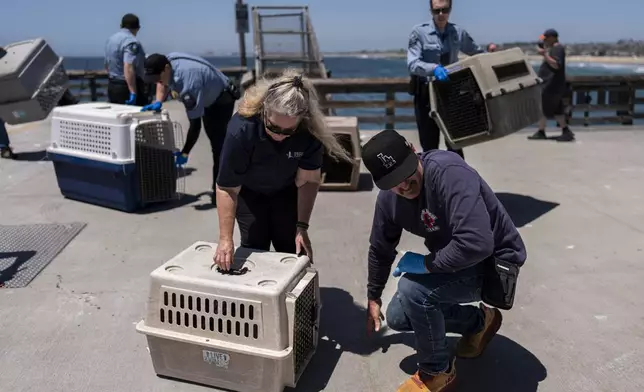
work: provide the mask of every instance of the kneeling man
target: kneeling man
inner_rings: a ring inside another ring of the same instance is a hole
[[[380,329],[381,296],[397,253],[396,248],[404,230],[423,238],[429,254],[405,253],[392,274],[400,277],[397,291],[386,312],[388,327],[401,332],[411,331],[415,333],[418,364],[418,371],[400,387],[399,391],[442,391],[455,380],[455,366],[446,339],[446,332],[461,334],[456,353],[458,357],[473,358],[479,356],[500,328],[502,320],[501,312],[495,308],[459,304],[487,300],[485,290],[494,292],[495,288],[484,287],[498,268],[516,270],[526,261],[526,251],[522,238],[505,209],[487,183],[457,154],[449,151],[431,150],[418,155],[405,138],[392,129],[377,134],[364,145],[362,157],[379,190],[370,239],[368,289],[368,332]],[[501,296],[504,309],[512,307],[515,279],[502,285],[508,292]]]

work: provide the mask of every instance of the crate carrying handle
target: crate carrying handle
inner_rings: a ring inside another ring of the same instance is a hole
[[[122,116],[123,116],[136,119],[149,119],[150,117],[161,115],[161,120],[164,121],[169,121],[170,119],[169,113],[167,109],[164,109],[160,112],[150,111],[138,112],[122,114]]]

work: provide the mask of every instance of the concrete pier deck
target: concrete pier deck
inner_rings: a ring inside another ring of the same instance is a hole
[[[466,159],[490,183],[514,219],[528,247],[528,260],[521,272],[515,309],[504,313],[503,328],[480,359],[457,361],[458,391],[487,392],[517,392],[642,391],[644,385],[644,128],[616,127],[577,130],[577,143],[565,144],[548,141],[526,141],[527,130],[490,143],[466,149]],[[135,324],[144,316],[150,272],[197,240],[218,241],[217,213],[208,205],[211,161],[206,135],[202,135],[190,159],[185,198],[178,205],[141,214],[128,214],[66,199],[59,192],[51,163],[43,160],[49,137],[48,122],[10,128],[10,136],[16,152],[32,151],[21,161],[0,160],[0,224],[87,222],[87,226],[26,289],[0,289],[0,392],[191,392],[212,390],[205,387],[158,378],[154,373],[144,337],[135,331]],[[366,189],[356,192],[324,192],[319,195],[311,225],[311,236],[321,277],[323,307],[320,348],[300,381],[297,392],[393,391],[415,368],[413,336],[388,332],[371,340],[365,337],[365,310],[368,238],[377,189]],[[422,242],[406,233],[398,249],[422,250]],[[172,115],[187,128],[187,120],[179,107],[171,103]],[[396,282],[392,277],[387,288],[385,302],[393,295]],[[416,144],[416,132],[404,133]]]

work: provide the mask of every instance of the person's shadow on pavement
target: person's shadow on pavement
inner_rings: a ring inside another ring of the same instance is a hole
[[[284,391],[316,392],[324,390],[336,367],[342,353],[348,352],[364,356],[368,356],[376,352],[387,352],[392,345],[403,344],[414,349],[414,335],[410,333],[400,333],[370,338],[365,335],[366,319],[366,309],[355,302],[351,294],[342,289],[333,287],[320,287],[322,305],[318,346],[316,352],[298,382],[297,388],[293,389],[288,388]],[[470,360],[457,360],[457,390],[465,392],[532,392],[537,390],[538,383],[546,378],[546,369],[537,358],[521,345],[502,335],[496,335],[481,358]],[[416,358],[415,354],[402,359],[399,366],[405,373],[412,374],[416,371]],[[449,338],[451,347],[455,347],[458,338]]]

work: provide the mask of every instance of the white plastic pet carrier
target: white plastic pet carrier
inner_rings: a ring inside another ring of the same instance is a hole
[[[430,114],[445,136],[446,142],[457,148],[461,148],[506,136],[533,124],[538,121],[542,113],[541,94],[541,80],[537,75],[520,48],[514,48],[498,52],[475,55],[445,67],[449,75],[449,81],[434,81],[429,84],[431,108]]]
[[[46,118],[57,104],[67,89],[68,78],[63,65],[63,59],[57,55],[43,39],[39,38],[10,44],[0,48],[0,117],[7,123],[13,125],[42,120]]]
[[[236,391],[281,392],[285,386],[294,387],[317,347],[320,308],[318,274],[306,256],[237,248],[231,272],[223,273],[212,263],[217,244],[198,242],[152,272],[146,317],[137,326],[137,331],[146,335],[154,369],[159,375]]]
[[[51,122],[51,144],[47,151],[51,154],[65,155],[88,160],[121,165],[136,164],[138,179],[140,202],[144,204],[178,198],[178,192],[183,192],[185,178],[175,164],[174,152],[182,147],[182,134],[180,124],[171,120],[166,109],[159,113],[153,112],[141,112],[141,107],[98,102],[93,102],[54,108]]]

